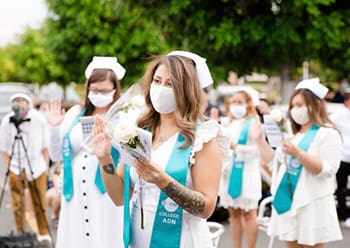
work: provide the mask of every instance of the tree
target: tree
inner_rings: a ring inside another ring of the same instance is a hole
[[[63,76],[65,81],[73,80],[79,82],[84,81],[84,69],[90,61],[93,56],[116,56],[121,64],[126,67],[127,71],[126,78],[121,82],[125,85],[132,83],[138,80],[144,69],[145,59],[152,54],[158,54],[168,49],[166,43],[161,41],[163,39],[162,34],[156,26],[154,22],[148,20],[145,9],[134,4],[130,1],[103,0],[97,1],[90,0],[78,1],[65,0],[61,1],[53,0],[47,0],[52,16],[48,21],[50,35],[47,37],[51,51],[57,55],[57,62],[65,67],[65,72]]]
[[[268,0],[254,0],[248,1],[242,0],[232,1],[226,0],[216,1],[212,0],[204,1],[195,0],[179,1],[173,0],[169,3],[163,3],[160,9],[158,1],[149,1],[141,0],[136,2],[150,9],[156,8],[163,10],[168,9],[169,15],[165,16],[163,11],[159,11],[151,17],[162,21],[162,30],[168,34],[168,41],[172,47],[180,47],[197,52],[207,57],[218,78],[224,78],[223,72],[227,73],[228,69],[234,69],[242,74],[256,70],[272,72],[280,72],[284,77],[284,81],[288,82],[290,69],[300,66],[304,60],[317,60],[326,65],[331,65],[336,70],[342,70],[340,61],[350,57],[349,43],[350,35],[348,27],[350,10],[346,1],[324,0],[296,0],[292,1],[278,0],[274,1]],[[350,60],[346,65],[349,70]]]
[[[54,55],[48,52],[45,42],[45,28],[35,29],[27,28],[25,32],[19,37],[19,43],[8,45],[0,55],[0,63],[2,66],[1,81],[13,81],[44,84],[58,77],[62,72],[61,68],[55,63]]]

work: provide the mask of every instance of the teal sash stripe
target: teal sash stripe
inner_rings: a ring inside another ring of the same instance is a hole
[[[158,247],[176,248],[180,247],[182,225],[183,209],[166,195],[163,191],[161,191],[155,216],[152,233],[150,248],[160,248]],[[185,143],[185,138],[179,133],[177,140],[167,164],[165,171],[177,181],[185,186],[188,172],[190,154],[192,146],[182,149],[178,148]]]
[[[101,193],[104,194],[106,191],[102,178],[101,172],[100,169],[100,164],[98,164],[95,179],[95,184]],[[113,147],[112,146],[111,154],[116,169],[118,166],[119,160],[119,156],[120,156],[118,151]]]
[[[124,209],[123,218],[124,222],[123,231],[123,236],[124,248],[128,248],[130,240],[130,192],[130,166],[126,164],[124,164],[124,185],[123,190],[124,200]]]
[[[278,187],[274,198],[272,204],[278,214],[284,213],[290,210],[292,203],[294,194],[299,178],[301,172],[303,167],[301,163],[292,155],[287,166],[287,169],[283,176],[281,181]],[[305,152],[309,149],[310,145],[314,139],[316,134],[320,126],[312,125],[305,134],[303,138],[297,146]]]
[[[234,152],[233,159],[233,163],[229,181],[228,190],[228,194],[234,199],[240,196],[242,191],[243,171],[245,162],[243,161],[237,161],[236,159],[236,155]],[[246,145],[247,143],[249,132],[249,128],[254,118],[249,118],[244,122],[237,145]]]
[[[62,157],[63,163],[63,195],[68,203],[71,199],[73,195],[73,187],[72,166],[72,148],[70,140],[70,135],[71,131],[74,127],[79,121],[81,116],[85,115],[87,108],[84,108],[82,112],[77,116],[76,116],[68,130],[68,132],[64,135],[63,142],[62,153],[63,159]]]

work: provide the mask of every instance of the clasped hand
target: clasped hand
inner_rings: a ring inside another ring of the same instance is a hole
[[[135,164],[135,168],[137,173],[145,182],[157,184],[160,182],[161,178],[163,172],[162,169],[151,161],[143,159],[136,159]]]
[[[300,148],[299,148],[290,141],[288,140],[284,140],[286,141],[283,141],[282,145],[282,149],[283,153],[297,157],[300,153],[301,152]]]

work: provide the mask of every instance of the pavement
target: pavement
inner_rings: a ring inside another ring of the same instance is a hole
[[[11,200],[8,189],[8,184],[5,191],[5,196],[0,209],[0,236],[7,235],[10,233],[14,226],[13,217],[11,207]],[[350,248],[350,228],[342,227],[343,240],[334,242],[327,244],[327,248]],[[224,226],[224,232],[219,241],[218,248],[229,248],[233,247],[230,234],[229,223],[225,222],[220,223]],[[270,240],[270,236],[269,238],[263,230],[259,230],[257,241],[256,248],[267,248]],[[6,170],[0,158],[0,191],[3,186],[5,177]],[[284,243],[275,238],[274,241],[273,248],[282,248],[286,247]],[[56,235],[56,231],[54,228],[50,228],[55,240]]]

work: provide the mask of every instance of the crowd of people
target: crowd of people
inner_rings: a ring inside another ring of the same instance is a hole
[[[305,80],[298,83],[289,101],[285,125],[289,125],[290,134],[280,134],[282,138],[279,146],[272,146],[264,129],[264,115],[268,115],[271,107],[268,101],[261,99],[248,87],[240,87],[225,95],[222,107],[212,105],[208,100],[208,93],[213,81],[205,58],[187,51],[173,51],[168,54],[154,57],[148,66],[141,80],[145,109],[138,117],[135,126],[151,133],[151,158],[136,157],[134,164],[128,164],[111,139],[110,123],[104,118],[114,104],[123,94],[120,82],[127,72],[115,57],[93,57],[85,71],[85,99],[83,103],[73,106],[66,111],[59,99],[53,99],[46,107],[44,116],[34,109],[32,100],[26,94],[17,94],[12,97],[13,111],[2,119],[0,131],[0,152],[9,171],[9,182],[16,229],[17,233],[26,232],[24,189],[28,186],[37,226],[38,239],[53,242],[57,248],[84,247],[173,247],[214,248],[206,221],[219,206],[227,210],[233,246],[239,248],[245,243],[248,248],[259,247],[257,212],[261,199],[267,195],[272,195],[271,221],[267,233],[285,242],[287,248],[302,247],[324,248],[328,242],[342,239],[340,224],[350,227],[350,215],[346,203],[348,177],[350,173],[350,128],[347,124],[350,119],[350,92],[342,79],[341,85],[344,108],[341,113],[328,114],[325,102],[329,90],[317,78]],[[81,118],[91,118],[93,123],[90,148],[85,143]],[[118,111],[113,117],[115,126],[124,119]],[[48,226],[57,227],[57,240],[53,239]],[[53,208],[49,217],[47,207]]]

